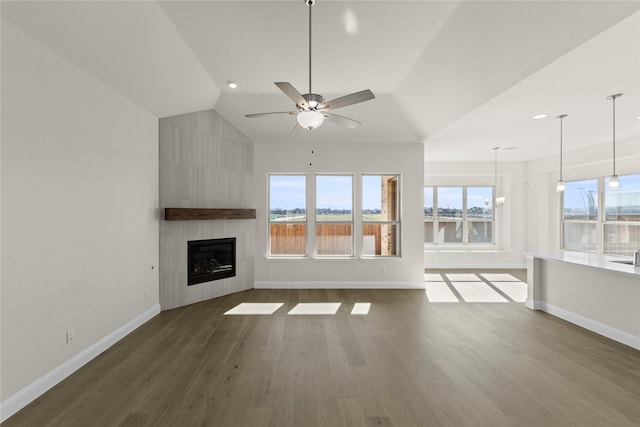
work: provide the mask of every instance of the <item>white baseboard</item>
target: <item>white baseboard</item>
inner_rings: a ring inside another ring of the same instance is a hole
[[[256,281],[253,286],[257,289],[425,289],[425,282],[392,282],[370,281],[281,281]]]
[[[533,301],[533,308],[537,310],[541,310],[572,323],[616,341],[634,348],[640,350],[640,337],[588,318],[583,316],[552,305],[541,301]]]
[[[545,307],[545,303],[536,300],[532,300],[528,298],[525,301],[525,306],[533,310],[538,310],[547,311],[542,307]]]
[[[55,368],[24,388],[0,403],[0,422],[3,422],[24,407],[93,359],[123,338],[131,332],[155,316],[160,313],[160,305],[157,304],[108,335]]]

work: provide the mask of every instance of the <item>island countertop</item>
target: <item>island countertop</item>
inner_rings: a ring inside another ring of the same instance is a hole
[[[542,251],[525,253],[527,257],[536,258],[579,265],[600,270],[606,270],[618,273],[626,274],[640,278],[640,267],[613,261],[621,261],[627,259],[613,256],[608,256],[590,253],[560,250],[550,250],[548,251]],[[637,283],[640,285],[640,281]]]

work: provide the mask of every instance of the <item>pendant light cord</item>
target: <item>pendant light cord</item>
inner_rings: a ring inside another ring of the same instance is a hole
[[[615,131],[616,115],[616,111],[615,107],[616,99],[624,94],[618,93],[609,96],[606,98],[612,100],[612,116],[613,142],[612,146],[613,150],[613,176],[617,175],[616,174],[615,162],[616,158],[616,146],[615,142],[616,140]]]
[[[562,181],[562,116],[560,116],[560,181]]]
[[[568,114],[563,114],[556,117],[560,119],[560,181],[564,180],[563,179],[562,170],[563,172],[563,124],[563,120],[567,115]]]
[[[311,94],[312,93],[311,88],[311,84],[312,62],[312,45],[311,41],[312,33],[312,4],[309,4],[309,92],[307,93]]]
[[[495,189],[494,190],[496,194],[494,196],[494,207],[496,204],[496,200],[498,192],[497,189],[497,151],[500,147],[494,147],[494,185]]]
[[[615,160],[616,162],[616,148],[615,139],[616,141],[615,132],[615,104],[617,95],[612,97],[613,107],[613,158],[613,175],[617,174],[616,173]]]

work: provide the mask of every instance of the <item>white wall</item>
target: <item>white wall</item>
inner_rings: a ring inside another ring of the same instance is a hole
[[[498,196],[506,196],[506,203],[496,209],[496,245],[479,245],[426,245],[424,255],[425,268],[504,268],[524,267],[526,263],[524,255],[525,245],[526,212],[525,207],[526,177],[526,164],[522,162],[498,162]],[[494,170],[495,166],[494,162],[425,162],[425,167],[424,186],[462,186],[466,185],[493,186],[495,179]]]
[[[254,170],[256,195],[257,223],[255,273],[256,287],[391,287],[405,287],[420,286],[423,282],[422,243],[422,211],[423,149],[422,144],[338,144],[334,143],[312,144],[292,140],[277,144],[255,143],[255,166]],[[385,174],[401,174],[401,226],[402,258],[377,259],[271,259],[267,257],[268,218],[267,177],[268,173],[307,173],[310,180],[317,173],[356,173],[356,186],[360,182],[362,173]]]
[[[2,219],[2,304],[1,311],[2,359],[1,398],[3,403],[24,391],[26,387],[142,315],[158,310],[158,120],[92,77],[3,21],[2,28]],[[66,332],[75,329],[75,342],[66,344]]]
[[[559,248],[560,240],[560,195],[555,190],[556,183],[559,178],[559,156],[555,155],[527,162],[527,179],[528,187],[526,201],[526,208],[528,212],[536,213],[531,215],[527,223],[526,247],[527,251],[535,251]],[[580,150],[567,151],[563,156],[563,180],[568,181],[612,175],[612,143],[608,142]],[[620,175],[640,173],[640,137],[636,136],[616,141],[616,173]]]

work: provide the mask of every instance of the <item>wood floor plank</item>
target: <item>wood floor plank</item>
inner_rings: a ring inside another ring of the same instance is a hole
[[[495,426],[640,426],[640,352],[544,313],[531,311],[519,303],[429,303],[423,290],[326,290],[251,290],[161,313],[3,423],[3,427],[30,426],[340,426],[490,425]],[[285,304],[272,315],[224,316],[224,312],[243,302],[280,302]],[[342,304],[335,315],[287,315],[299,302],[338,302]],[[355,302],[371,303],[368,315],[350,315]],[[522,271],[513,274],[522,279]]]
[[[250,407],[246,409],[244,417],[242,427],[259,427],[263,426],[267,427],[270,423],[272,412],[271,408],[265,407]]]
[[[338,397],[337,401],[340,412],[341,422],[339,425],[347,427],[363,427],[367,425],[366,417],[359,398],[355,397]]]
[[[409,409],[401,397],[382,397],[382,403],[388,416],[390,423],[395,426],[408,427],[414,427],[419,425],[418,421],[413,418]]]

